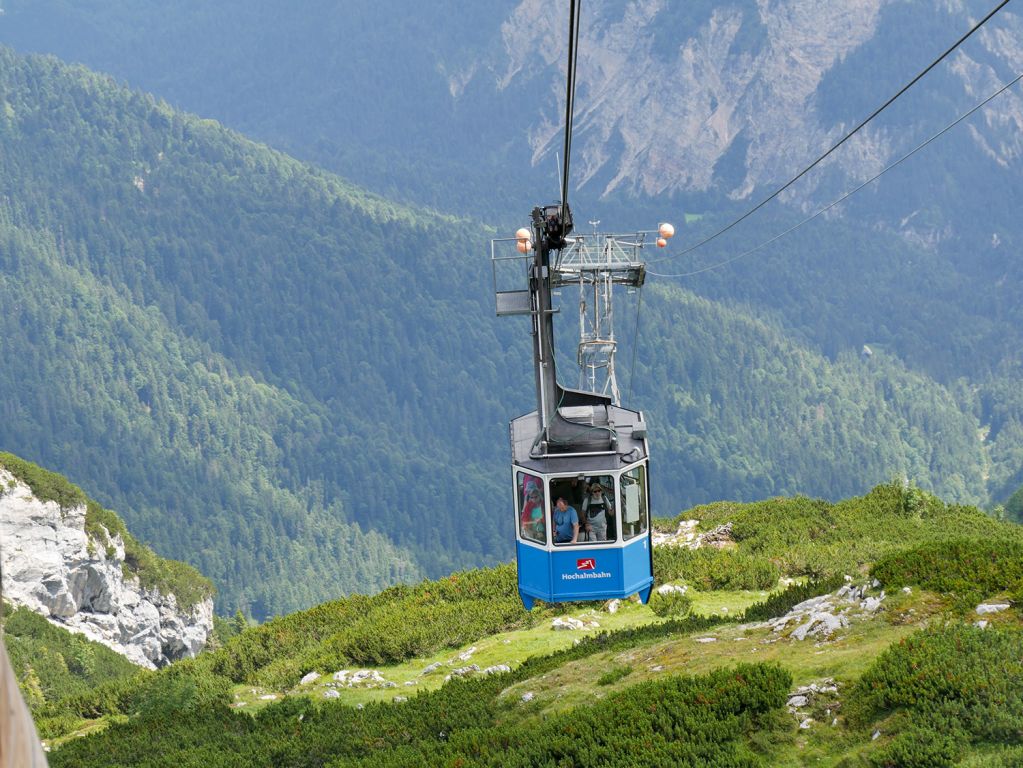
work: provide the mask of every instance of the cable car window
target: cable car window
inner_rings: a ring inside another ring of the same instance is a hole
[[[622,474],[620,478],[621,490],[622,525],[623,539],[627,540],[647,532],[648,516],[645,465],[640,465]]]
[[[517,472],[517,488],[520,513],[520,532],[523,539],[543,544],[546,543],[543,482],[541,478],[524,472]]]
[[[615,541],[617,537],[617,524],[614,500],[614,484],[613,477],[609,475],[587,477],[583,489],[583,499],[579,510],[580,524],[579,540],[591,543]]]

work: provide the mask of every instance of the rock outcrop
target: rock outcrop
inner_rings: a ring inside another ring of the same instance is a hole
[[[195,656],[205,645],[213,630],[213,603],[209,597],[189,607],[181,606],[175,594],[163,594],[155,588],[147,589],[125,564],[125,542],[115,533],[102,542],[86,534],[86,505],[61,508],[56,502],[37,499],[30,488],[0,466],[0,560],[3,576],[3,599],[17,606],[24,606],[48,618],[52,622],[108,646],[143,667],[156,668],[182,658]]]

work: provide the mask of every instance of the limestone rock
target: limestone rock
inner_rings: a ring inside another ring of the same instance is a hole
[[[379,672],[375,670],[364,669],[351,673],[347,680],[345,681],[348,687],[358,686],[369,687],[375,687],[380,684],[387,682]]]
[[[28,486],[16,480],[8,470],[0,468],[0,564],[4,577],[4,599],[17,606],[25,606],[53,623],[108,646],[141,666],[153,669],[180,659],[194,657],[204,648],[213,632],[213,603],[209,598],[187,609],[178,605],[177,596],[142,587],[137,577],[124,575],[125,549],[121,536],[110,535],[107,542],[91,539],[85,532],[86,506],[61,509],[57,503],[38,500]]]
[[[312,671],[303,676],[300,681],[300,685],[306,685],[314,682],[319,679],[321,675],[318,672]]]
[[[688,590],[687,585],[679,585],[665,584],[657,588],[657,594],[665,595],[677,593],[680,594],[685,594]]]
[[[557,631],[576,630],[581,630],[585,628],[585,624],[581,620],[571,617],[557,617],[552,622],[552,629]]]
[[[696,529],[699,523],[697,520],[685,520],[680,522],[674,533],[665,533],[655,530],[652,533],[652,542],[655,547],[660,546],[684,546],[689,547],[696,541]]]
[[[792,631],[791,637],[797,640],[802,640],[811,635],[828,637],[839,629],[848,626],[848,621],[845,617],[825,612],[814,612],[806,622]]]
[[[862,602],[862,609],[867,612],[870,613],[876,612],[880,607],[882,598],[868,597]]]
[[[994,603],[990,604],[982,603],[975,608],[977,615],[982,615],[996,613],[1006,610],[1011,606],[1007,603]]]
[[[480,667],[475,664],[453,669],[451,673],[446,676],[445,681],[450,680],[455,677],[466,677],[480,672]]]

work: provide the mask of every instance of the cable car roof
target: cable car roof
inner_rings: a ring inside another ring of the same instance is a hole
[[[573,452],[572,448],[555,452],[538,450],[539,421],[536,410],[511,421],[510,434],[513,461],[517,466],[543,474],[574,473],[593,474],[601,472],[621,470],[647,457],[646,424],[641,412],[609,404],[606,408],[606,416],[594,413],[593,429],[612,430],[617,439],[613,448],[608,445],[603,449],[594,449],[584,446]],[[579,424],[579,413],[569,413],[575,423]]]

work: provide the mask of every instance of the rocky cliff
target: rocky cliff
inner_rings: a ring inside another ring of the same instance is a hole
[[[0,561],[3,577],[3,599],[14,604],[26,606],[61,626],[106,645],[138,664],[152,669],[182,658],[195,656],[205,645],[213,630],[213,604],[209,594],[187,606],[174,594],[154,586],[145,586],[121,533],[92,520],[87,527],[87,502],[66,506],[54,500],[41,500],[27,484],[0,465]]]
[[[748,199],[756,188],[790,176],[872,110],[977,20],[981,6],[956,0],[934,0],[892,10],[887,0],[855,0],[837,5],[807,0],[736,0],[679,4],[663,0],[599,0],[588,4],[580,48],[574,170],[578,187],[597,186],[605,194],[624,188],[630,193],[657,197],[680,191],[703,191],[717,185],[735,199]],[[913,95],[912,110],[899,112],[862,132],[830,165],[844,181],[866,178],[1020,71],[1023,55],[1018,35],[1022,20],[1009,9],[958,53],[940,73],[941,97],[932,91]],[[566,5],[522,0],[501,29],[505,49],[495,52],[491,66],[498,88],[539,75],[561,87],[549,70],[566,65]],[[1019,172],[1022,98],[1012,91],[990,105],[957,145]],[[536,163],[560,148],[563,107],[555,97],[528,129]],[[920,58],[891,61],[890,44],[905,39],[907,26],[919,38]],[[873,72],[862,58],[889,61],[882,72]],[[917,27],[931,15],[937,28],[930,37]],[[893,82],[876,82],[883,73]],[[805,196],[812,183],[796,191]]]

